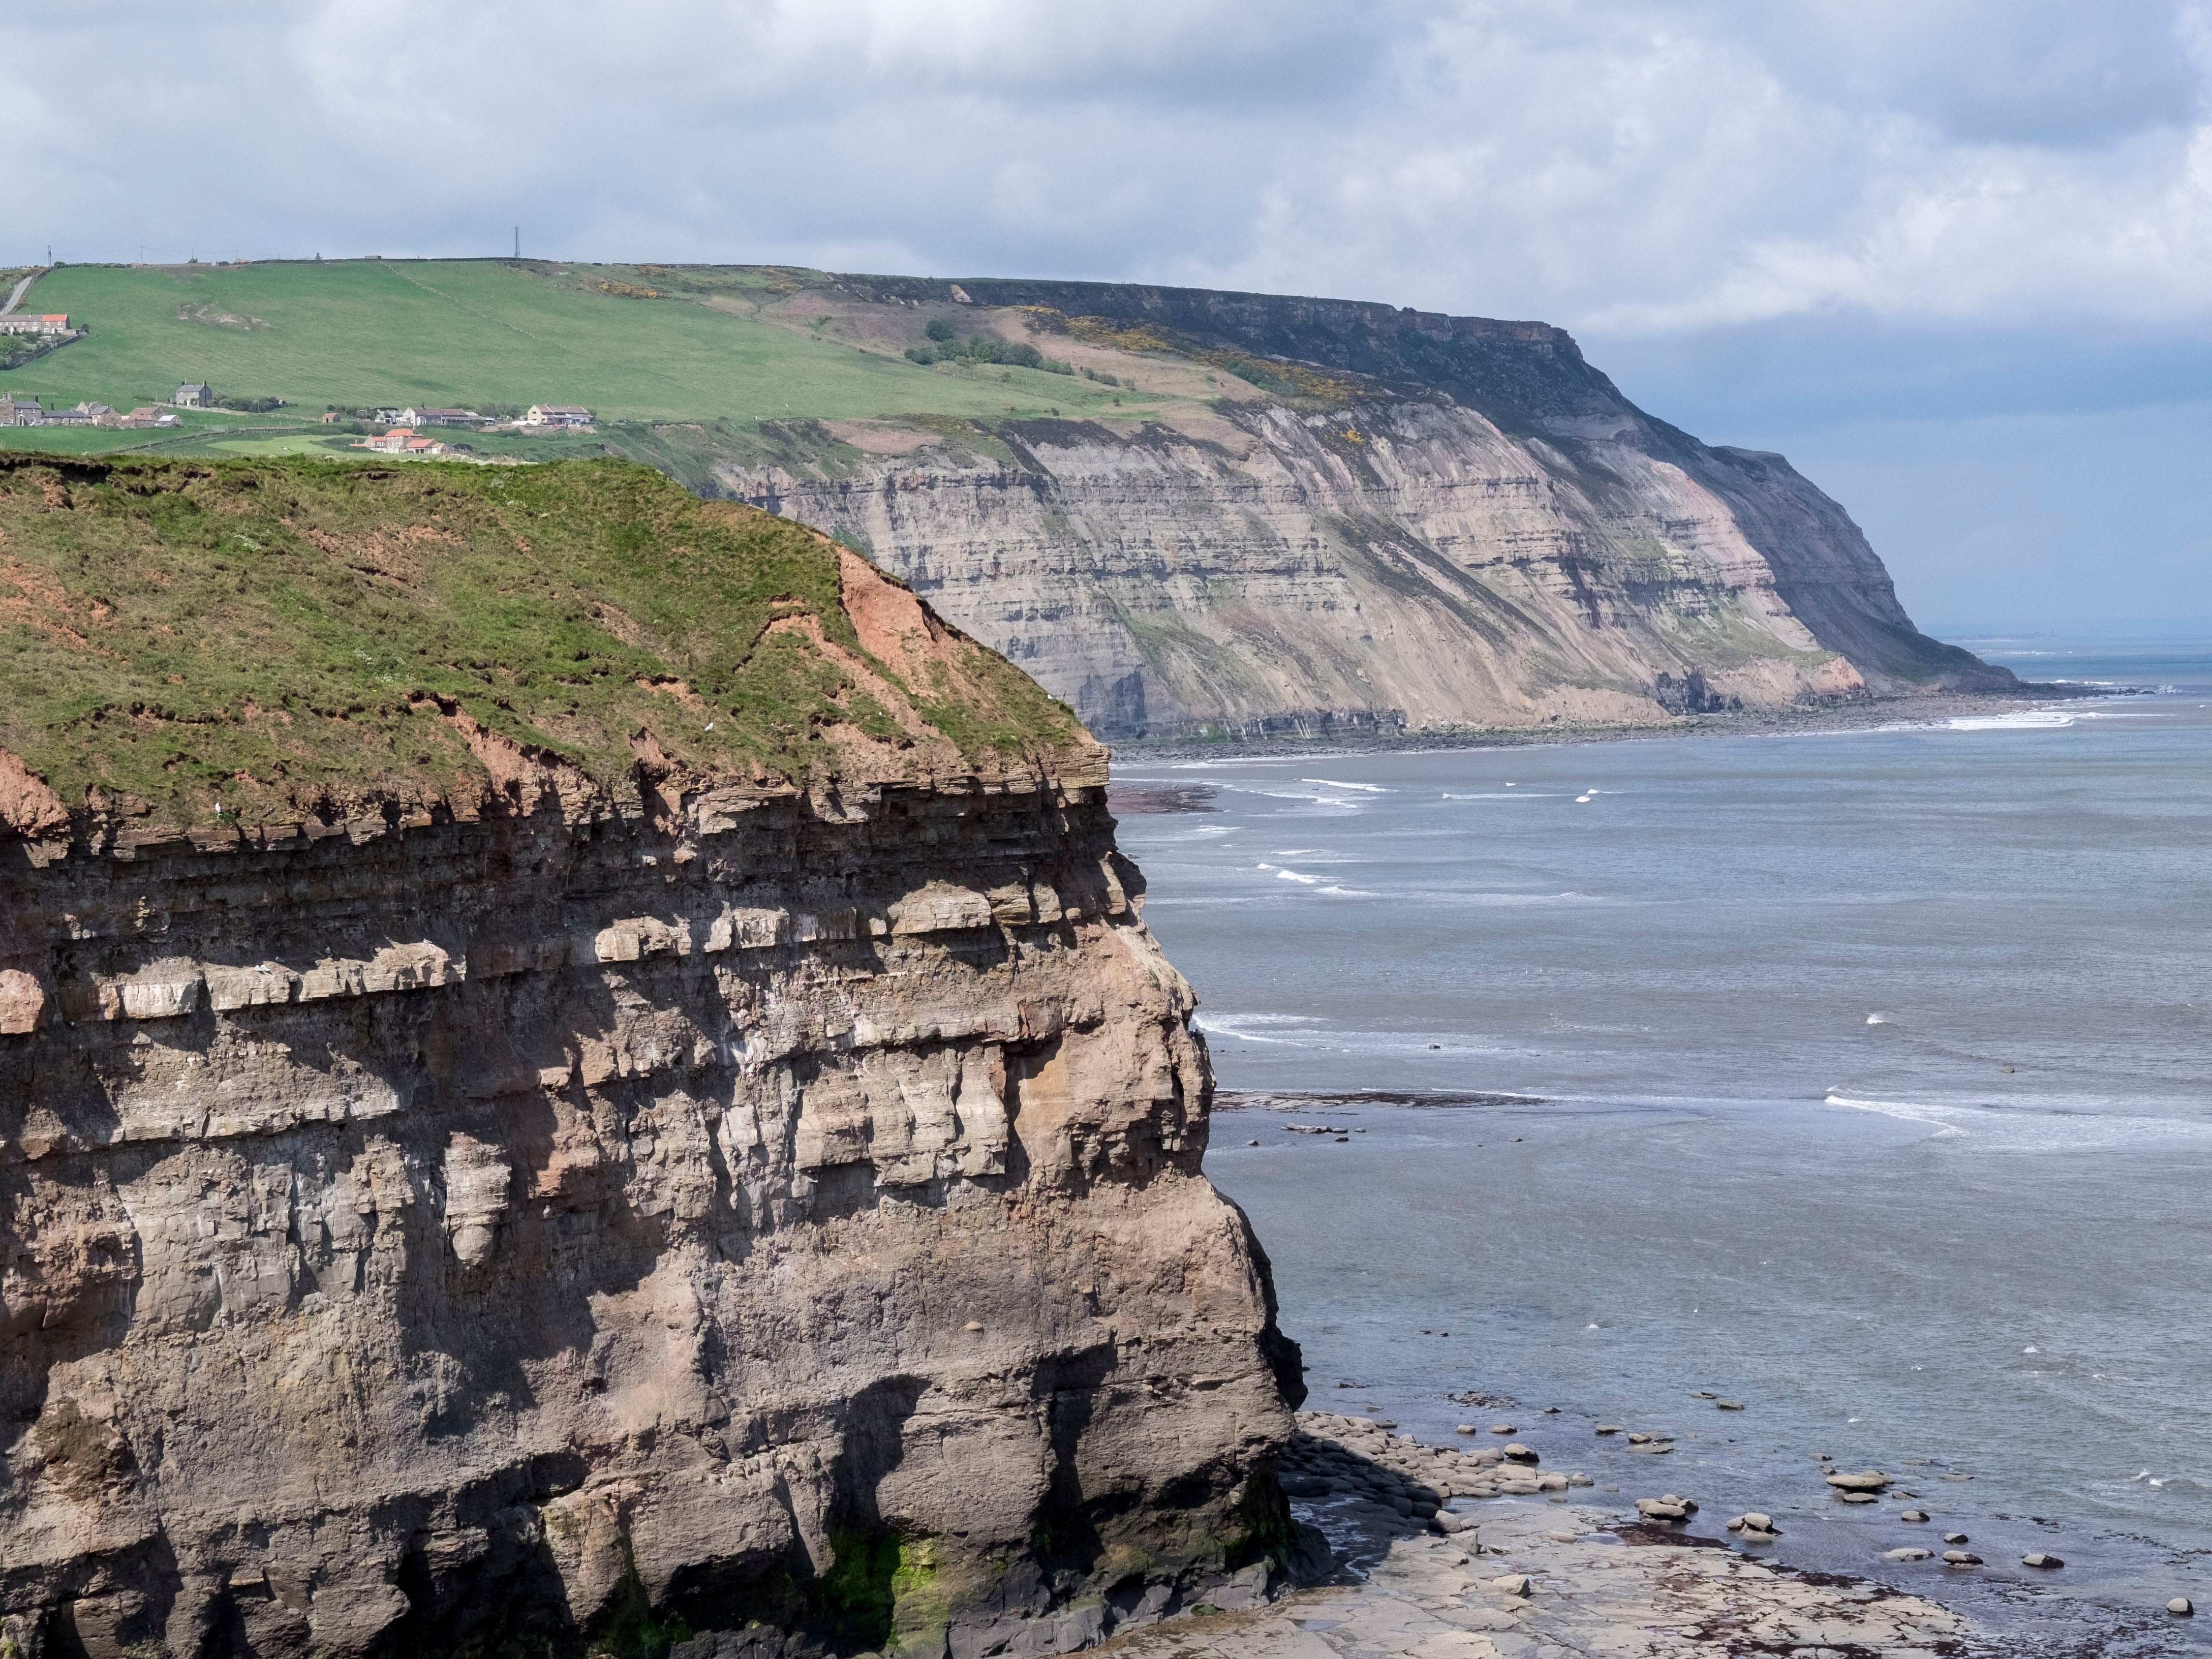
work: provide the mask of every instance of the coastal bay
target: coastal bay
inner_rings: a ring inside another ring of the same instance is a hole
[[[2212,1143],[2205,1113],[2204,767],[2212,661],[2064,663],[2064,673],[2150,686],[2150,696],[1905,726],[1711,740],[1122,767],[1118,784],[1181,790],[1189,811],[1124,818],[1121,835],[1152,881],[1146,918],[1194,982],[1225,1093],[1208,1170],[1250,1213],[1277,1266],[1286,1332],[1304,1343],[1314,1406],[1393,1418],[1427,1440],[1493,1409],[1554,1468],[1590,1468],[1600,1421],[1674,1434],[1665,1480],[1722,1517],[1755,1507],[1782,1515],[1784,1564],[1901,1584],[1899,1500],[1846,1507],[1825,1486],[1814,1453],[1887,1469],[1996,1564],[1969,1587],[1937,1571],[1934,1593],[1991,1619],[2025,1586],[2121,1622],[2180,1593],[2204,1601],[2203,1495],[2212,1439],[2204,1397],[2202,1187]],[[2186,1651],[2196,1629],[2175,1625],[2142,1652]],[[2017,1565],[2040,1550],[2068,1563],[2051,1575]],[[1747,1407],[1723,1416],[1700,1390]]]

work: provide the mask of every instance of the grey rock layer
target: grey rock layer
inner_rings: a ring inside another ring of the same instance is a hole
[[[0,951],[20,1017],[0,1038],[0,1637],[21,1655],[422,1655],[516,1634],[555,1654],[683,1618],[706,1653],[829,1638],[918,1656],[1054,1651],[1198,1601],[1249,1603],[1296,1545],[1269,1467],[1301,1387],[1249,1225],[1201,1176],[1211,1081],[1188,989],[1141,925],[1138,874],[1115,853],[1095,769],[804,796],[736,787],[696,792],[643,821],[598,812],[392,825],[378,818],[275,849],[138,855],[0,843]]]
[[[1356,373],[1360,396],[1338,409],[1303,415],[1280,404],[1224,402],[1206,432],[1044,420],[997,428],[1006,458],[941,445],[910,455],[724,469],[719,481],[731,495],[862,542],[950,619],[1027,668],[1102,735],[1658,721],[1681,713],[1878,696],[1932,687],[2003,690],[2014,677],[1915,629],[1879,559],[1844,510],[1774,454],[1707,446],[1634,408],[1558,329],[1323,301],[1085,284],[964,283],[981,304],[1038,306],[1176,329],[1183,337]]]

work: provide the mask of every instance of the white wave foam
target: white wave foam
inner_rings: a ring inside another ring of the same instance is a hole
[[[1194,1023],[1210,1036],[1220,1036],[1239,1041],[1279,1046],[1304,1046],[1297,1036],[1269,1036],[1261,1035],[1243,1027],[1258,1022],[1258,1018],[1248,1017],[1241,1023],[1211,1016],[1200,1016]]]
[[[1209,1037],[1228,1037],[1235,1042],[1262,1042],[1279,1048],[1310,1048],[1313,1041],[1323,1035],[1320,1030],[1298,1030],[1296,1026],[1316,1026],[1322,1023],[1302,1013],[1237,1013],[1232,1016],[1202,1012],[1194,1023]],[[1282,1036],[1264,1036],[1251,1026],[1273,1026]],[[1283,1026],[1291,1026],[1291,1030],[1283,1030]]]
[[[1549,894],[1534,893],[1483,892],[1435,895],[1437,900],[1487,906],[1516,906],[1604,902],[1596,896],[1577,890]]]
[[[1237,793],[1256,795],[1267,798],[1306,802],[1337,808],[1349,811],[1358,810],[1365,803],[1337,796],[1330,796],[1298,789],[1272,789],[1223,783],[1222,788]]]
[[[1444,792],[1441,798],[1445,799],[1463,800],[1488,799],[1525,799],[1557,798],[1554,794],[1535,791],[1523,791],[1510,794],[1500,792],[1470,793],[1457,793]]]
[[[1302,873],[1286,869],[1278,869],[1275,872],[1278,878],[1310,885],[1316,884],[1321,878],[1316,876]]]
[[[1947,728],[1954,731],[2016,730],[2048,730],[2071,727],[2076,718],[2070,713],[2046,710],[2021,710],[2004,714],[1987,716],[1957,716],[1948,720]]]
[[[1319,786],[1377,793],[1395,793],[1382,787],[1354,782],[1349,782],[1316,778],[1303,778],[1298,781]]]
[[[1322,894],[1336,896],[1349,896],[1367,897],[1380,896],[1378,893],[1367,890],[1361,890],[1333,884],[1319,888],[1317,891]]]
[[[2212,1122],[2190,1118],[2157,1118],[2116,1114],[2018,1109],[1988,1104],[1960,1104],[1866,1100],[1830,1091],[1825,1099],[1827,1105],[1875,1113],[1935,1127],[1933,1139],[1970,1137],[1992,1151],[2028,1152],[2090,1151],[2176,1139],[2197,1139],[2212,1134]]]
[[[1936,1139],[1963,1136],[1966,1131],[1950,1121],[1942,1109],[1908,1103],[1869,1101],[1847,1097],[1831,1092],[1826,1097],[1826,1104],[1875,1113],[1902,1120],[1930,1125],[1936,1128]]]

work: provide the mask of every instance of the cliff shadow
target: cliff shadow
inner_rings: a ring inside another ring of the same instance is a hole
[[[1278,1481],[1296,1519],[1315,1527],[1328,1541],[1337,1582],[1356,1582],[1400,1540],[1424,1534],[1466,1533],[1472,1542],[1474,1525],[1449,1511],[1441,1492],[1356,1451],[1329,1445],[1303,1430],[1295,1433],[1282,1455]]]

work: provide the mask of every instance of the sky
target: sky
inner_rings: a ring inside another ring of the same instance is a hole
[[[631,0],[618,8],[568,0],[76,1],[0,14],[0,93],[10,114],[0,262],[246,257],[503,253],[594,259],[799,263],[847,271],[1091,277],[1326,295],[1560,324],[1644,408],[1710,441],[1783,451],[1860,520],[1922,624],[1948,634],[2212,631],[2212,0]]]

